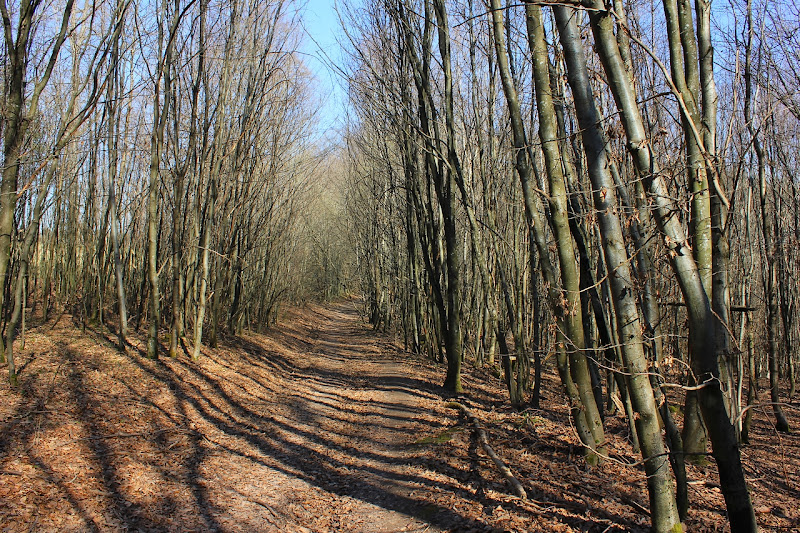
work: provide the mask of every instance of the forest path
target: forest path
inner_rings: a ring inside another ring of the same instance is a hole
[[[204,347],[200,361],[190,361],[187,350],[175,359],[146,360],[144,336],[132,337],[133,347],[125,354],[115,350],[116,336],[104,326],[86,326],[66,314],[57,323],[35,324],[26,334],[25,348],[19,350],[20,386],[13,389],[0,380],[0,528],[3,532],[64,531],[367,533],[452,531],[462,533],[557,531],[561,532],[648,531],[646,480],[642,472],[610,461],[589,471],[576,458],[569,413],[554,373],[547,375],[545,408],[521,414],[509,408],[498,379],[465,365],[463,379],[468,395],[463,400],[481,420],[497,453],[506,460],[530,494],[526,501],[514,497],[454,411],[446,408],[441,387],[442,368],[402,352],[389,338],[373,331],[359,316],[356,301],[341,302],[292,310],[266,333],[227,338],[216,348]],[[763,531],[794,531],[800,520],[797,502],[800,438],[797,434],[776,437],[768,417],[759,412],[751,445],[743,450]],[[693,509],[686,529],[690,531],[713,531],[725,520],[714,464],[689,468]],[[633,464],[624,417],[607,417],[608,436],[615,455]]]
[[[68,318],[30,330],[21,358],[20,389],[0,386],[0,395],[8,400],[0,404],[0,523],[4,531],[181,531],[316,532],[485,531],[486,524],[448,502],[457,500],[466,507],[464,485],[425,459],[432,448],[414,444],[422,437],[439,436],[455,417],[443,408],[436,371],[399,354],[396,346],[370,329],[359,316],[355,300],[331,304],[294,309],[266,334],[250,334],[228,339],[219,348],[203,348],[203,356],[195,363],[186,355],[152,361],[144,358],[144,338],[133,338],[133,348],[123,355],[114,349],[114,335],[104,328],[89,328],[82,334]]]
[[[440,422],[427,417],[423,402],[439,401],[438,397],[425,389],[431,386],[415,379],[412,367],[388,356],[395,349],[377,339],[358,314],[355,301],[345,301],[323,307],[310,307],[281,329],[289,346],[294,346],[294,353],[287,354],[301,372],[291,399],[283,404],[292,410],[286,414],[296,428],[288,440],[314,454],[318,464],[308,463],[298,454],[303,475],[295,476],[288,473],[272,473],[268,475],[275,491],[272,499],[302,501],[301,510],[293,509],[295,517],[280,525],[285,528],[292,522],[302,530],[309,524],[312,530],[382,532],[415,531],[442,531],[430,519],[444,511],[416,496],[421,487],[432,483],[417,460],[417,451],[412,444]],[[447,516],[439,516],[437,522],[447,521]],[[327,523],[321,529],[320,518]]]

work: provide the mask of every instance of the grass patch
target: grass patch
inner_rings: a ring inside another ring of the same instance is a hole
[[[414,441],[414,445],[439,445],[444,443],[450,441],[457,432],[463,430],[463,428],[454,426],[443,431],[435,435],[427,436]]]

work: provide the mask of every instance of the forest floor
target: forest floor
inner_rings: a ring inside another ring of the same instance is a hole
[[[0,386],[0,531],[248,531],[303,532],[496,531],[646,531],[648,520],[644,474],[631,453],[625,423],[618,415],[607,419],[612,460],[589,470],[580,456],[556,376],[548,371],[541,410],[518,412],[508,408],[501,382],[485,370],[465,368],[463,402],[485,424],[491,444],[525,486],[529,499],[514,498],[457,411],[447,408],[442,368],[404,353],[391,340],[372,331],[360,318],[354,301],[291,310],[271,332],[227,339],[194,363],[185,355],[153,361],[144,359],[142,338],[135,338],[127,355],[114,350],[114,336],[103,328],[81,330],[69,317],[27,331],[25,348],[19,351],[20,387]],[[742,451],[759,521],[765,531],[800,531],[800,433],[777,435],[764,412],[757,412],[751,444]],[[691,510],[687,531],[728,531],[714,461],[705,466],[689,466]],[[787,413],[795,427],[799,425],[796,406]]]

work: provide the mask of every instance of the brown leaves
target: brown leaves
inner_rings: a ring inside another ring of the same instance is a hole
[[[30,335],[21,357],[21,390],[0,387],[3,449],[0,458],[0,522],[8,531],[126,530],[195,531],[376,531],[376,523],[386,531],[645,531],[649,521],[639,508],[647,505],[644,473],[638,468],[626,468],[612,462],[588,470],[583,462],[556,373],[545,368],[543,409],[518,412],[508,408],[503,384],[488,371],[465,368],[464,383],[470,409],[481,420],[497,453],[505,459],[530,496],[525,502],[508,495],[503,479],[437,395],[444,371],[426,360],[406,356],[385,338],[376,336],[344,307],[293,310],[285,322],[268,335],[247,335],[213,351],[197,364],[183,358],[153,363],[134,353],[120,356],[103,334],[83,333],[68,324]],[[785,530],[800,519],[791,490],[797,487],[800,468],[800,435],[786,435],[779,444],[762,413],[757,412],[745,463],[762,525]],[[692,511],[687,525],[691,531],[711,530],[724,520],[722,495],[706,482],[718,479],[713,465],[701,469],[690,465]],[[640,458],[631,453],[624,418],[609,415],[606,425],[611,455],[631,463]],[[412,443],[447,433],[448,438]]]

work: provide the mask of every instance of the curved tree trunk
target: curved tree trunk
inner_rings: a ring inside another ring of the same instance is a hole
[[[602,403],[594,394],[586,352],[586,334],[581,300],[580,275],[569,223],[567,192],[563,168],[572,162],[562,160],[559,142],[557,117],[551,90],[549,58],[541,15],[541,8],[532,4],[526,4],[526,16],[530,47],[533,58],[533,73],[539,125],[539,132],[549,184],[549,219],[555,238],[561,276],[562,295],[554,310],[564,323],[569,338],[567,338],[571,375],[577,386],[585,412],[586,421],[594,438],[594,447],[601,456],[606,453],[604,432],[599,408]],[[495,9],[492,16],[497,17],[501,14]]]
[[[545,221],[538,208],[532,180],[532,162],[529,157],[529,148],[519,101],[504,40],[502,8],[499,0],[491,0],[491,8],[495,51],[500,75],[510,117],[515,155],[515,166],[523,194],[525,216],[530,236],[529,247],[529,259],[532,266],[536,263],[537,253],[542,275],[548,288],[548,300],[558,321],[560,333],[558,352],[559,357],[570,351],[573,355],[559,362],[559,372],[570,402],[575,424],[583,444],[587,447],[586,452],[587,462],[592,463],[599,461],[596,451],[601,450],[604,439],[600,417],[592,392],[590,379],[585,360],[576,355],[574,346],[583,346],[582,320],[568,320],[562,304],[563,296],[554,266],[551,262],[547,243]],[[576,332],[568,328],[580,327],[580,339]],[[571,296],[577,296],[577,291]]]
[[[652,201],[657,224],[667,240],[672,265],[687,306],[690,328],[689,341],[693,356],[692,368],[702,386],[699,390],[700,409],[707,424],[715,458],[719,468],[722,491],[726,501],[731,527],[738,531],[752,531],[757,528],[753,509],[743,472],[736,434],[727,412],[719,378],[717,333],[716,322],[700,271],[689,248],[688,243],[665,185],[658,173],[658,168],[646,137],[644,125],[633,91],[632,83],[625,70],[613,32],[614,22],[610,14],[603,10],[593,11],[590,16],[597,49],[612,90],[628,140],[629,149],[638,172]],[[682,94],[673,83],[672,87],[679,101],[683,103]]]

